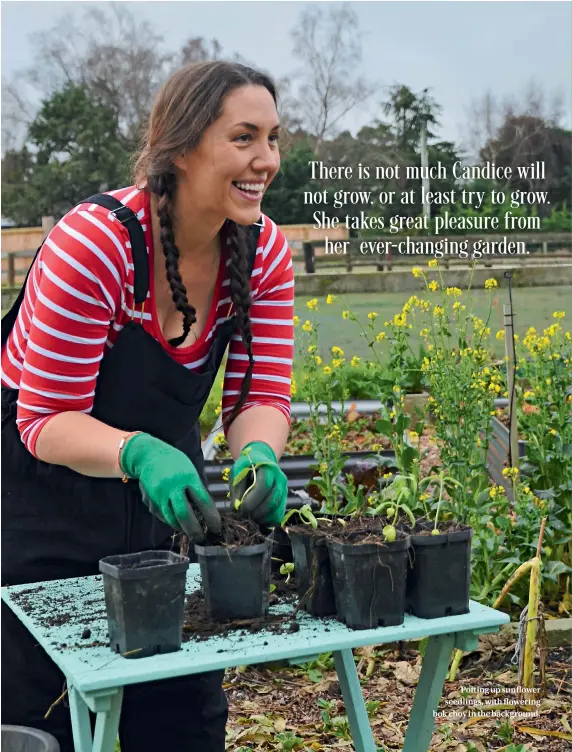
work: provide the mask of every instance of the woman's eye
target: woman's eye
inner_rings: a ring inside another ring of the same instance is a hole
[[[238,136],[236,140],[238,141],[243,140],[242,142],[245,143],[247,142],[242,139],[251,139],[251,135],[249,134],[243,134],[239,136]]]
[[[279,141],[279,134],[277,133],[273,133],[275,134],[271,134],[270,139],[273,144],[277,145]]]

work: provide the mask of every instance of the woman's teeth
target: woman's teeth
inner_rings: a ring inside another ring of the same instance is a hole
[[[264,183],[246,183],[236,182],[235,185],[242,190],[256,192],[261,192],[264,188]]]
[[[233,185],[240,193],[243,198],[252,202],[260,202],[263,195],[264,183],[252,183],[234,182]]]

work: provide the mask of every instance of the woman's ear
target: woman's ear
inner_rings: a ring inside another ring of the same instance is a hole
[[[188,168],[187,163],[186,154],[182,154],[173,159],[173,164],[179,169],[187,173]]]

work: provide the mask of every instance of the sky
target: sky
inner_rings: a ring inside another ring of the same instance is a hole
[[[560,94],[563,98],[565,127],[572,128],[572,2],[537,2],[442,2],[361,2],[353,0],[351,7],[357,13],[362,52],[361,74],[379,85],[378,93],[344,120],[342,125],[355,133],[358,128],[381,114],[380,103],[390,85],[404,83],[417,93],[426,87],[443,108],[439,138],[463,143],[471,104],[489,90],[497,97],[519,96],[533,78],[549,97]],[[156,32],[163,36],[166,48],[177,49],[191,36],[217,37],[225,54],[238,53],[278,77],[290,75],[301,69],[294,55],[291,34],[305,5],[318,5],[325,9],[336,4],[268,1],[197,2],[164,0],[160,2],[124,2],[133,13],[151,22]],[[11,0],[1,2],[2,40],[2,77],[9,80],[16,71],[31,64],[34,56],[30,33],[51,31],[62,14],[94,3],[72,2],[32,2]]]

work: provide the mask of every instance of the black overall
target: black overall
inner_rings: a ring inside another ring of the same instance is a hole
[[[64,467],[51,465],[35,459],[22,443],[16,423],[18,390],[2,388],[2,584],[17,584],[99,574],[98,561],[107,556],[157,548],[173,548],[173,530],[152,516],[142,501],[137,481],[91,478]],[[129,321],[101,362],[91,416],[124,431],[142,430],[179,448],[189,456],[205,481],[199,418],[236,325],[235,315],[218,326],[207,361],[198,374],[175,362],[139,322]],[[223,752],[228,707],[222,687],[223,671],[125,687],[120,728],[121,752],[176,750],[183,752]],[[2,723],[39,727],[57,736],[62,752],[74,750],[68,708],[61,702],[44,721],[43,715],[63,690],[64,676],[15,616],[2,603]],[[134,213],[109,195],[98,195],[81,203],[97,203],[109,209],[128,228],[133,253],[136,303],[141,304],[147,295],[149,278],[148,261],[142,228]],[[2,347],[13,328],[26,286],[2,323]],[[260,226],[250,227],[249,250],[249,276],[252,272]]]

